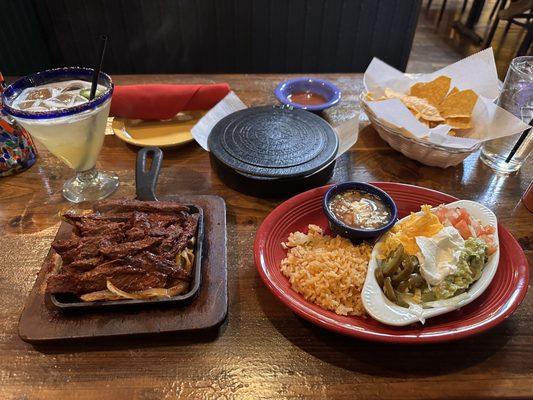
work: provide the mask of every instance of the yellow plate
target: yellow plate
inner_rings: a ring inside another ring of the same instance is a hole
[[[170,147],[180,145],[194,140],[191,134],[192,128],[207,111],[188,111],[180,113],[175,117],[169,120],[159,121],[148,121],[136,119],[130,119],[114,118],[112,125],[114,134],[120,139],[130,144],[137,146],[147,146]]]

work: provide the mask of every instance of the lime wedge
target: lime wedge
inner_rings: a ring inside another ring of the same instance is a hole
[[[84,97],[89,100],[90,100],[90,94],[91,90],[89,89],[84,89],[80,91],[80,95]],[[95,98],[100,96],[103,92],[102,90],[97,90],[95,96]]]

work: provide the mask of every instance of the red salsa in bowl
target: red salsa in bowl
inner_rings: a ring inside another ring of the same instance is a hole
[[[323,96],[319,94],[307,91],[309,92],[298,92],[290,94],[287,98],[290,102],[296,103],[304,105],[320,105],[326,103],[327,99]]]

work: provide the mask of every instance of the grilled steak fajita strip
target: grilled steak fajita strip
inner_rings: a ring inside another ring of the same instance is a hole
[[[50,276],[47,282],[47,291],[51,293],[70,293],[79,295],[105,289],[108,280],[112,282],[116,287],[126,291],[136,291],[159,287],[165,287],[168,281],[168,276],[162,273],[155,271],[146,271],[145,269],[128,265],[122,264],[122,260],[113,263],[103,264],[87,272],[81,273],[62,273]]]
[[[138,291],[150,288],[164,288],[182,281],[190,281],[190,269],[185,270],[177,260],[177,256],[195,235],[198,223],[198,215],[185,212],[186,207],[175,203],[155,202],[139,202],[135,200],[109,200],[97,203],[92,213],[80,214],[66,213],[64,217],[75,229],[70,239],[56,241],[51,245],[61,257],[62,265],[58,274],[49,277],[46,290],[51,293],[68,293],[80,295],[105,289],[108,280],[119,289],[126,291]]]
[[[101,212],[111,212],[115,213],[119,212],[136,211],[152,213],[178,213],[184,211],[189,211],[189,208],[185,205],[170,202],[158,201],[121,200],[104,200],[94,203],[93,210]]]

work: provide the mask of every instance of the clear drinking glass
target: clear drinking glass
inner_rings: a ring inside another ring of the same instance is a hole
[[[533,117],[533,56],[525,56],[513,59],[511,63],[505,79],[502,91],[498,99],[498,105],[516,116],[529,125]],[[520,137],[521,134],[506,137],[485,142],[482,147],[480,158],[483,162],[498,172],[510,173],[518,170],[526,159],[533,147],[533,132],[530,132],[526,138],[522,143],[512,158],[508,161],[508,156]]]
[[[58,108],[47,109],[45,104],[42,109],[40,105],[44,100],[51,102],[63,99],[61,89],[68,81],[78,82],[81,87],[90,86],[93,73],[93,69],[73,67],[48,70],[24,77],[6,88],[3,94],[3,102],[5,111],[18,121],[34,138],[40,142],[52,153],[76,172],[75,176],[64,183],[63,194],[66,199],[76,203],[101,199],[106,197],[115,191],[119,185],[118,177],[95,170],[96,160],[103,144],[113,89],[112,79],[106,74],[100,71],[97,94],[93,100],[78,103],[72,95]],[[61,88],[54,90],[54,97],[39,99],[38,107],[32,105],[27,109],[21,109],[20,101],[16,102],[17,97],[26,89],[39,87],[43,85]]]

